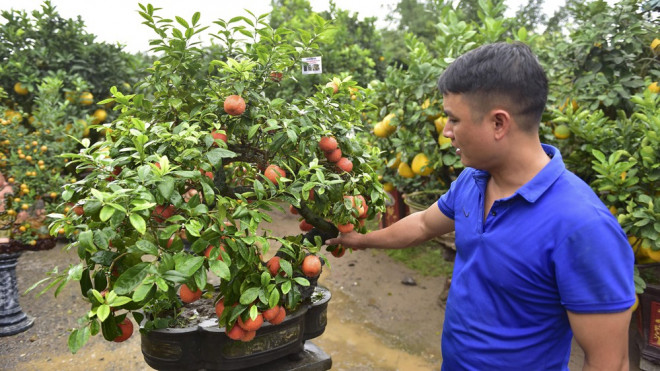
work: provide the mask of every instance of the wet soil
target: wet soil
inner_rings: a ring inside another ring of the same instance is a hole
[[[319,282],[331,290],[332,296],[328,309],[328,323],[325,333],[312,341],[332,357],[333,370],[439,370],[441,363],[440,342],[445,311],[440,299],[447,277],[423,277],[399,263],[394,261],[382,251],[359,251],[336,258],[328,254],[329,266],[325,266]],[[66,286],[56,298],[50,291],[37,298],[33,293],[20,297],[20,304],[25,313],[35,318],[34,326],[25,332],[7,337],[0,337],[0,370],[118,370],[152,370],[143,360],[138,332],[124,343],[107,342],[99,335],[95,336],[76,354],[72,356],[67,347],[68,330],[77,326],[76,320],[89,310],[88,304],[82,300],[76,283]],[[16,273],[21,293],[57,265],[61,271],[78,261],[74,251],[67,252],[59,245],[52,250],[24,253],[19,260]],[[273,213],[274,222],[266,228],[281,236],[299,233],[297,220],[294,215]],[[570,364],[570,370],[581,370],[583,354],[575,345]],[[406,285],[401,281],[412,278],[416,285]],[[631,362],[631,370],[637,369]]]

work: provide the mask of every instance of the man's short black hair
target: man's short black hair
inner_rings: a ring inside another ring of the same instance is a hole
[[[537,130],[543,112],[546,104],[548,91],[548,83],[546,75],[537,58],[528,46],[519,42],[510,43],[501,42],[485,45],[464,54],[456,59],[438,79],[438,89],[443,95],[450,94],[464,94],[477,100],[475,107],[489,109],[496,103],[507,103],[512,111],[511,115],[518,115],[518,121],[522,129],[528,131]]]

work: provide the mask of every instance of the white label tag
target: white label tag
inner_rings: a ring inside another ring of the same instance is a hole
[[[302,75],[313,74],[322,74],[322,56],[317,57],[312,57],[302,58]]]

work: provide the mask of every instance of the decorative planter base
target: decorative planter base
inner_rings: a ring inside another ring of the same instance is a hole
[[[19,252],[5,253],[0,254],[0,336],[10,336],[24,331],[30,328],[33,324],[34,318],[27,316],[22,310],[19,304],[16,274],[16,266],[21,253]]]
[[[266,323],[258,330],[254,339],[249,342],[234,341],[227,337],[224,328],[219,328],[216,319],[206,321],[195,327],[180,329],[170,329],[154,330],[141,334],[142,353],[148,365],[158,370],[242,370],[263,369],[263,365],[280,364],[286,365],[291,362],[297,362],[306,357],[315,368],[293,368],[299,370],[328,370],[332,362],[321,354],[306,354],[314,348],[306,348],[305,341],[318,336],[324,332],[327,321],[327,306],[331,296],[329,290],[317,286],[314,296],[322,294],[322,298],[287,315],[282,323],[276,326]],[[286,357],[294,355],[294,360]]]
[[[640,305],[633,314],[633,321],[636,321],[637,329],[634,340],[639,348],[642,363],[649,365],[655,365],[656,368],[642,368],[642,370],[660,369],[660,285],[647,284],[644,293],[639,295],[640,299]]]

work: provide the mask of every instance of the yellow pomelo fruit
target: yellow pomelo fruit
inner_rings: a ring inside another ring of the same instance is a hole
[[[103,109],[99,109],[95,110],[92,116],[93,116],[93,118],[92,122],[95,124],[99,124],[105,121],[107,117],[107,112]]]
[[[373,129],[374,134],[378,137],[383,138],[387,137],[389,134],[387,129],[382,121],[376,124]]]
[[[567,125],[561,124],[557,126],[556,126],[553,132],[553,133],[556,138],[561,140],[566,139],[570,136],[570,130]]]
[[[386,192],[392,192],[395,188],[392,182],[387,182],[383,184],[383,187]]]
[[[445,144],[451,144],[451,139],[446,137],[441,133],[440,133],[438,137],[438,144],[442,147],[444,147]]]
[[[429,165],[429,160],[427,156],[423,153],[419,153],[413,158],[412,163],[411,169],[416,175],[426,176],[430,175],[433,170]]]
[[[79,98],[79,100],[80,104],[85,105],[89,105],[93,104],[93,94],[89,92],[82,92]]]
[[[20,82],[16,82],[14,86],[14,90],[17,94],[22,95],[26,95],[29,93],[27,88],[23,86]]]
[[[396,156],[396,158],[394,162],[391,166],[388,166],[392,169],[398,169],[398,167],[401,162],[401,153],[397,153]]]
[[[398,166],[398,174],[403,177],[406,178],[413,178],[414,174],[412,170],[408,164],[403,162],[401,162]]]
[[[660,93],[660,87],[658,84],[658,82],[653,82],[648,86],[648,90],[655,94]]]
[[[437,132],[438,134],[442,134],[444,128],[446,124],[447,118],[441,116],[434,120],[434,124]]]
[[[654,54],[660,54],[660,39],[656,38],[651,42],[650,47]]]

